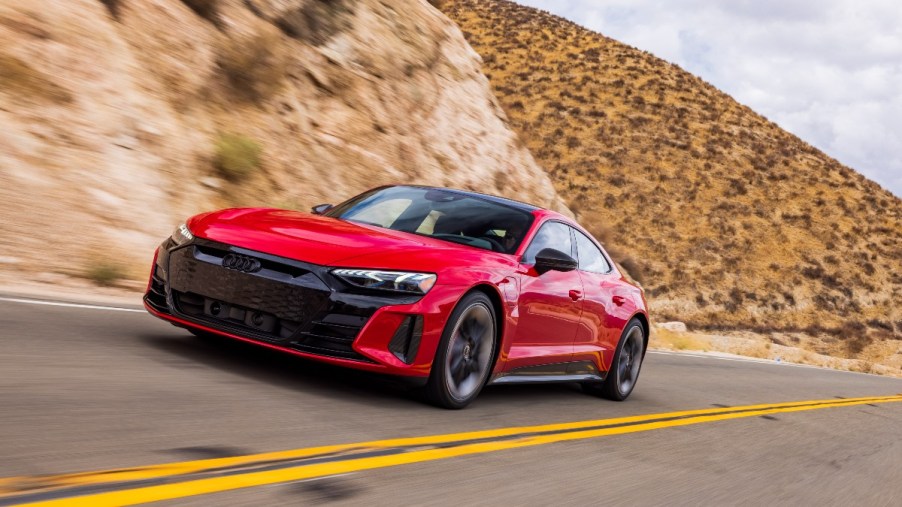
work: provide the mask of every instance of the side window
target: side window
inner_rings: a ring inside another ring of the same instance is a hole
[[[536,254],[546,248],[553,248],[562,252],[568,255],[572,255],[572,244],[570,232],[570,227],[559,222],[550,221],[542,225],[526,251],[521,262],[525,264],[534,264]]]
[[[587,237],[579,231],[574,230],[576,238],[579,264],[579,269],[583,271],[598,273],[607,273],[611,268],[605,257],[596,245]]]

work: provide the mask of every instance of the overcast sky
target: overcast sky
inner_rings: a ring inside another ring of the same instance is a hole
[[[902,197],[902,3],[895,0],[515,0],[522,4],[541,8],[674,63],[699,76],[776,123]]]

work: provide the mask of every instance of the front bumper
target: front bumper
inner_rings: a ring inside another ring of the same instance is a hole
[[[365,370],[410,377],[427,377],[445,322],[459,295],[459,288],[437,285],[425,296],[390,294],[354,289],[329,273],[329,268],[197,238],[179,247],[167,240],[158,248],[144,302],[149,313],[176,325],[214,333],[324,362]],[[259,263],[259,270],[250,273],[224,267],[223,259],[230,254],[252,258]]]

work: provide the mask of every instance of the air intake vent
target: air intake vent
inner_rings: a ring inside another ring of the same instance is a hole
[[[422,334],[423,320],[421,316],[417,315],[412,315],[406,317],[399,326],[389,344],[389,350],[399,359],[407,364],[412,364],[416,356],[419,346]]]

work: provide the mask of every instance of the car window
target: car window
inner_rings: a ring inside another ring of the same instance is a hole
[[[578,255],[579,269],[583,271],[598,273],[607,273],[611,269],[609,264],[600,250],[589,238],[580,232],[574,229]]]
[[[542,225],[524,254],[522,262],[526,264],[534,264],[536,254],[546,248],[552,248],[560,251],[568,255],[572,255],[572,244],[570,232],[570,227],[560,222],[549,221]]]
[[[347,219],[354,220],[384,227],[390,227],[398,218],[402,213],[410,207],[412,201],[409,199],[393,199],[377,202],[365,209],[354,210],[347,215]]]
[[[509,254],[515,253],[534,220],[530,212],[491,198],[440,189],[398,186],[374,189],[337,206],[326,213],[327,216],[359,223],[369,224],[404,232],[428,236],[436,239]]]

